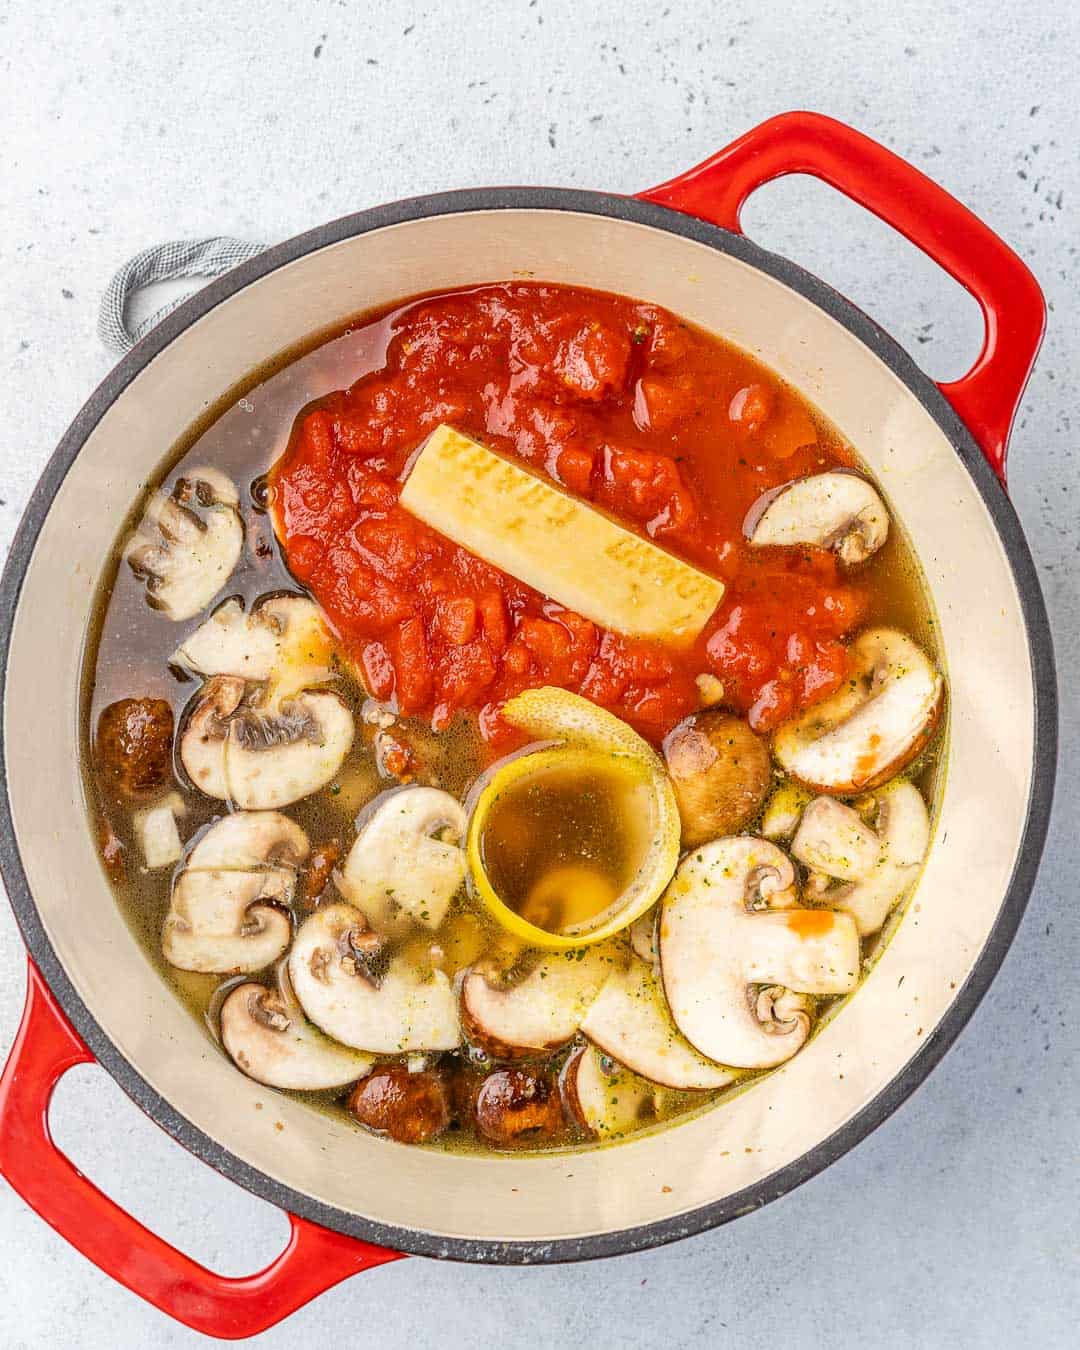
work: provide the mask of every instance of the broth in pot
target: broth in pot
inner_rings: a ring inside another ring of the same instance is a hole
[[[85,783],[104,868],[148,955],[240,1072],[404,1144],[492,1150],[595,1147],[709,1108],[794,1055],[871,972],[915,885],[929,846],[945,701],[929,595],[901,525],[851,447],[803,398],[745,353],[648,303],[573,288],[516,282],[410,299],[257,373],[192,431],[118,543],[85,663]]]

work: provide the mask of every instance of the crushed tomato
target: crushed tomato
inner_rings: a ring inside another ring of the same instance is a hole
[[[709,672],[724,682],[724,699],[762,732],[839,686],[845,675],[845,636],[861,621],[868,593],[844,575],[831,552],[805,549],[752,551],[743,540],[742,520],[761,493],[801,475],[853,462],[845,448],[822,436],[802,401],[749,357],[653,306],[606,294],[522,282],[423,298],[368,321],[383,339],[384,359],[351,385],[303,411],[270,480],[270,502],[289,568],[325,609],[374,696],[442,728],[461,710],[477,711],[483,736],[498,745],[509,733],[499,716],[500,703],[522,689],[550,683],[575,690],[622,716],[655,742],[699,703],[694,677]],[[726,582],[725,598],[693,648],[679,650],[609,632],[504,574],[426,526],[397,503],[411,456],[429,432],[442,421],[521,461]]]

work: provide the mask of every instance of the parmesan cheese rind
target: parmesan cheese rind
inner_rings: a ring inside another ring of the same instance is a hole
[[[608,629],[626,635],[686,644],[696,638],[723,596],[723,584],[614,522],[606,515],[444,424],[433,432],[414,463],[399,500],[406,509],[448,538],[542,593]]]

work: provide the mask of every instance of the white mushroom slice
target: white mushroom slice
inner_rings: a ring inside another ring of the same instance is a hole
[[[606,1054],[650,1082],[676,1089],[715,1089],[728,1085],[738,1077],[737,1073],[700,1055],[679,1031],[672,1020],[660,982],[647,964],[633,959],[626,970],[612,971],[581,1024],[582,1033]]]
[[[801,1013],[780,1024],[759,1020],[758,997],[749,986],[770,984],[805,994],[836,995],[849,992],[857,984],[860,967],[859,939],[854,921],[846,914],[794,908],[794,870],[790,859],[773,844],[747,836],[718,839],[685,857],[662,902],[660,945],[663,984],[673,1019],[681,1032],[700,1053],[719,1063],[740,1068],[767,1068],[783,1062],[800,1048],[809,1033],[809,1016]]]
[[[359,909],[378,932],[397,935],[417,922],[433,930],[441,926],[454,895],[463,883],[466,869],[465,853],[460,845],[468,823],[461,804],[448,793],[431,787],[410,786],[385,792],[376,799],[362,821],[358,835],[335,881],[343,896]]]
[[[774,842],[782,842],[790,839],[796,831],[803,811],[812,799],[812,794],[798,783],[783,782],[775,789],[766,802],[759,832],[766,838]]]
[[[243,809],[270,809],[293,803],[319,790],[336,775],[351,748],[355,724],[351,712],[336,694],[326,691],[307,691],[280,705],[276,711],[241,713],[232,718],[224,748],[224,769],[229,798]]]
[[[622,1137],[653,1116],[653,1088],[618,1066],[604,1063],[601,1055],[591,1046],[583,1046],[576,1050],[567,1061],[560,1077],[560,1087],[569,1112],[595,1138],[602,1141]]]
[[[456,1049],[461,1040],[456,997],[446,974],[436,969],[426,978],[412,964],[400,958],[392,959],[381,978],[373,975],[363,959],[364,938],[372,936],[362,913],[348,904],[322,906],[304,922],[296,936],[288,961],[289,978],[296,996],[308,1018],[325,1033],[345,1045],[375,1053],[404,1053],[415,1051]]]
[[[629,928],[629,936],[632,949],[639,958],[651,966],[655,966],[659,959],[656,937],[657,924],[660,906],[656,905],[632,923]]]
[[[348,754],[354,735],[353,715],[334,692],[307,690],[270,711],[240,705],[245,683],[235,677],[213,677],[204,688],[204,695],[180,737],[180,758],[192,782],[207,795],[232,802],[242,809],[270,809],[287,805],[317,791],[334,777]]]
[[[929,844],[930,830],[929,815],[922,795],[912,783],[903,780],[890,784],[878,793],[877,835],[873,835],[875,846],[873,859],[851,878],[823,862],[817,869],[831,877],[847,880],[847,884],[827,891],[824,898],[829,905],[852,916],[862,937],[868,936],[880,930],[890,912],[915,880]]]
[[[936,726],[942,702],[943,681],[924,652],[902,632],[887,628],[875,628],[862,633],[851,646],[849,679],[840,691],[778,727],[772,747],[781,767],[803,783],[822,792],[851,794],[879,785],[908,763],[923,748]]]
[[[209,796],[224,800],[229,796],[225,772],[224,746],[229,730],[229,720],[239,707],[245,691],[244,680],[230,677],[215,677],[204,684],[198,703],[183,729],[179,739],[179,755],[184,768],[194,786]]]
[[[176,819],[185,815],[186,808],[182,797],[176,792],[171,792],[160,802],[137,811],[134,816],[134,827],[142,849],[145,865],[148,870],[157,870],[171,865],[179,860],[182,854],[182,847]]]
[[[867,875],[877,864],[881,850],[880,842],[874,831],[867,826],[856,811],[831,797],[819,797],[807,804],[791,844],[792,855],[808,867],[839,879],[850,880]]]
[[[291,920],[285,910],[293,896],[294,874],[286,869],[277,868],[260,871],[184,870],[174,885],[163,934],[163,954],[170,964],[184,970],[225,974],[251,973],[269,966],[285,952],[292,934]]]
[[[260,984],[248,982],[233,989],[221,1005],[220,1020],[222,1041],[230,1057],[246,1075],[265,1085],[281,1089],[319,1091],[344,1086],[369,1073],[375,1062],[375,1057],[335,1043],[307,1021],[297,1007],[288,1006],[281,994]]]
[[[235,485],[217,469],[192,469],[178,480],[170,496],[158,491],[151,498],[142,522],[125,547],[124,556],[138,576],[146,578],[147,601],[175,621],[187,619],[206,607],[226,583],[240,557],[244,536]]]
[[[475,968],[466,974],[461,984],[461,1017],[467,1036],[496,1058],[511,1058],[557,1048],[572,1039],[611,969],[612,956],[609,948],[603,944],[593,947],[552,953],[544,957],[524,978],[508,986],[491,982],[486,968]]]
[[[763,495],[750,510],[744,524],[744,532],[750,544],[755,547],[808,545],[835,550],[847,565],[863,562],[883,545],[888,535],[889,516],[881,497],[869,481],[850,471],[836,470],[794,480]]]
[[[258,870],[269,866],[297,868],[306,860],[309,850],[308,836],[301,827],[283,814],[273,811],[235,812],[222,817],[211,825],[199,839],[189,854],[186,865],[187,870]]]
[[[333,678],[331,660],[334,644],[319,607],[305,596],[277,593],[259,601],[247,615],[240,600],[230,598],[183,641],[171,658],[173,663],[206,676],[229,675],[256,682],[274,682],[283,698]]]

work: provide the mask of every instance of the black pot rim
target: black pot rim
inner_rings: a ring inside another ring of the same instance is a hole
[[[524,1265],[591,1259],[648,1249],[710,1229],[756,1209],[801,1185],[860,1142],[917,1088],[949,1048],[985,994],[1015,934],[1033,886],[1048,827],[1056,766],[1057,698],[1051,634],[1036,571],[1014,508],[972,437],[939,389],[888,334],[840,294],[805,270],[734,233],[652,203],[598,192],[544,188],[469,189],[408,199],[346,216],[275,246],[209,284],[167,316],[105,378],[76,417],[47,464],[21,520],[0,583],[0,696],[3,700],[14,617],[22,582],[41,527],[63,478],[104,413],[151,360],[199,318],[249,284],[284,265],[325,246],[394,224],[461,212],[519,209],[569,211],[640,223],[703,243],[767,273],[815,304],[868,346],[917,398],[953,445],[990,513],[1004,545],[1019,595],[1032,662],[1035,710],[1033,775],[1022,842],[997,920],[972,971],[939,1024],[894,1079],[842,1127],[794,1161],[751,1187],[683,1214],[636,1227],[552,1241],[508,1241],[455,1238],[378,1223],[319,1202],[276,1181],[230,1153],[173,1108],[117,1049],[77,994],[47,936],[29,888],[16,841],[7,786],[5,747],[0,727],[0,870],[29,953],[67,1016],[96,1058],[136,1103],[191,1152],[246,1189],[285,1210],[345,1234],[406,1253],[478,1263]]]

